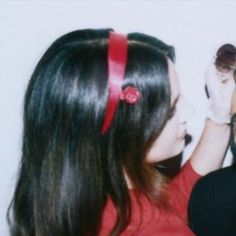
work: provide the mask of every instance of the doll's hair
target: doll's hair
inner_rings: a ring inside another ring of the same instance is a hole
[[[108,76],[107,65],[108,39],[110,29],[85,29],[69,33],[56,40],[49,48],[40,60],[33,73],[26,92],[24,106],[24,125],[22,155],[18,179],[13,199],[9,209],[8,216],[12,236],[89,236],[98,234],[103,211],[108,197],[112,199],[117,209],[117,220],[110,235],[119,235],[129,222],[130,212],[130,203],[129,192],[124,175],[124,170],[135,187],[158,201],[164,179],[153,165],[146,163],[145,158],[149,149],[161,132],[167,121],[170,108],[171,93],[167,57],[174,61],[174,49],[156,38],[138,33],[128,34],[128,56],[123,86],[135,86],[141,92],[141,97],[138,103],[131,105],[124,102],[119,102],[114,119],[107,133],[102,136],[100,132],[104,118],[108,95]]]

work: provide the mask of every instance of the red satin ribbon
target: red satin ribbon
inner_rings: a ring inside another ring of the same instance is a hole
[[[104,122],[102,127],[101,134],[104,134],[109,128],[111,124],[117,108],[120,98],[122,83],[124,79],[127,57],[127,50],[128,46],[127,41],[127,36],[113,32],[110,32],[109,36],[108,55],[108,88],[109,90],[107,106],[105,116]]]

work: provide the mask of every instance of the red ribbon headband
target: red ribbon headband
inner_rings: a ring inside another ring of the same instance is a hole
[[[108,101],[103,126],[101,132],[101,134],[103,134],[107,131],[110,126],[112,121],[115,114],[116,109],[120,99],[121,90],[122,84],[123,79],[124,81],[124,76],[127,58],[127,47],[128,49],[127,41],[127,37],[126,35],[122,35],[114,32],[110,32],[109,36],[108,55],[108,90],[109,88]]]
[[[127,51],[128,47],[127,36],[113,32],[110,32],[109,36],[108,55],[108,99],[105,116],[104,122],[102,127],[101,134],[104,134],[109,128],[111,124],[117,108],[119,101],[122,100],[129,104],[134,104],[138,101],[140,97],[140,93],[137,88],[131,86],[127,86],[122,92],[122,83],[124,79],[125,72],[127,59]]]

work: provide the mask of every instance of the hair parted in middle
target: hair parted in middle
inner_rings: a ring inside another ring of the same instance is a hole
[[[130,215],[130,203],[129,192],[124,173],[128,176],[135,188],[144,193],[157,202],[161,202],[161,187],[165,180],[163,176],[156,170],[155,165],[146,161],[146,156],[151,146],[161,132],[167,121],[170,108],[171,93],[167,58],[174,60],[174,49],[156,38],[138,33],[127,34],[128,41],[127,62],[122,89],[132,86],[138,89],[141,95],[137,103],[130,105],[123,101],[119,102],[114,118],[109,129],[105,134],[101,134],[101,129],[104,119],[108,98],[108,72],[107,59],[110,29],[103,29],[97,30],[87,29],[72,32],[65,35],[54,42],[45,53],[35,69],[28,86],[25,98],[24,113],[24,134],[21,166],[18,183],[12,203],[13,217],[13,228],[17,235],[26,236],[64,235],[68,236],[81,235],[97,235],[103,211],[108,197],[112,199],[117,209],[117,221],[110,235],[118,235],[128,223]]]

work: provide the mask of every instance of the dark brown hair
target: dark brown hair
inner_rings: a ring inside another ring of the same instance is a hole
[[[130,204],[129,191],[124,176],[124,170],[136,188],[157,201],[160,195],[163,179],[154,166],[145,162],[145,156],[154,141],[159,135],[167,121],[170,108],[170,83],[168,73],[167,57],[174,59],[174,49],[153,37],[138,33],[128,34],[128,59],[123,87],[130,85],[137,87],[143,96],[136,105],[130,105],[120,101],[115,117],[109,130],[104,136],[100,134],[101,126],[103,122],[108,95],[107,82],[107,50],[109,29],[94,30],[88,29],[75,31],[61,37],[52,44],[39,62],[31,78],[25,95],[24,114],[24,129],[22,155],[17,185],[9,211],[9,222],[13,236],[89,236],[98,234],[102,215],[107,199],[111,198],[117,209],[117,221],[110,235],[119,235],[129,222],[130,212]]]

